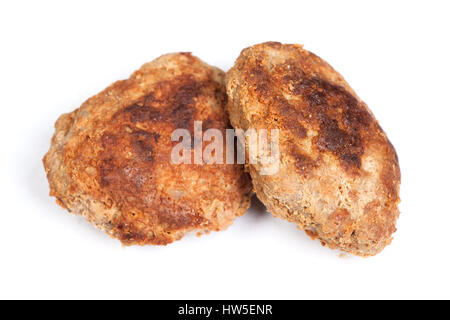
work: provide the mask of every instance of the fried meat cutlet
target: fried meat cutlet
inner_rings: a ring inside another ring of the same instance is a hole
[[[224,131],[230,126],[225,111],[226,97],[223,72],[204,63],[189,53],[166,54],[143,66],[126,80],[116,82],[100,93],[92,97],[71,113],[62,115],[57,121],[50,149],[43,160],[52,196],[56,197],[58,204],[74,214],[80,214],[97,227],[126,245],[143,245],[148,244],[165,245],[181,238],[188,232],[202,233],[227,229],[236,217],[243,215],[250,204],[251,183],[242,165],[214,164],[171,164],[171,150],[176,143],[170,139],[174,129],[187,129],[193,135],[193,122],[198,120],[208,126]],[[186,148],[193,154],[194,148],[189,144]]]
[[[366,104],[357,96],[341,75],[322,59],[298,45],[284,45],[273,41],[244,49],[231,70],[227,73],[226,80],[230,120],[234,128],[278,129],[280,161],[278,173],[271,175],[260,175],[261,162],[248,165],[257,196],[273,215],[295,223],[310,236],[318,239],[326,246],[362,256],[375,255],[391,242],[398,214],[400,171],[396,152]]]

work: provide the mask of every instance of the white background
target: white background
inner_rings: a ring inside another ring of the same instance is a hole
[[[450,277],[449,140],[450,9],[447,1],[300,2],[228,1],[219,2],[87,1],[2,1],[0,5],[1,201],[0,238],[0,298],[101,298],[196,299],[231,298],[235,299],[366,298],[450,298]],[[402,173],[401,214],[393,243],[374,258],[339,257],[339,252],[321,247],[318,241],[312,241],[292,224],[276,219],[257,206],[226,231],[199,238],[192,236],[165,247],[124,247],[78,217],[64,211],[50,198],[41,159],[48,149],[54,123],[59,115],[77,108],[82,102],[116,80],[128,77],[131,72],[162,54],[177,51],[190,51],[212,65],[228,70],[244,47],[270,40],[301,44],[326,60],[338,70],[373,111],[398,152]]]

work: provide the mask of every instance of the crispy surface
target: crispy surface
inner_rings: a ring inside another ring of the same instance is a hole
[[[319,238],[324,245],[362,256],[375,255],[391,242],[398,213],[400,173],[396,152],[367,106],[359,99],[340,74],[319,57],[305,50],[299,45],[283,45],[279,43],[271,42],[253,46],[242,51],[234,66],[227,74],[228,110],[233,127],[242,129],[255,128],[280,129],[280,169],[276,175],[259,175],[261,164],[249,165],[252,180],[258,196],[272,214],[296,223],[313,238]]]
[[[128,79],[116,82],[97,95],[89,99],[77,110],[61,116],[56,123],[56,131],[49,151],[43,160],[52,195],[56,197],[58,204],[76,214],[81,214],[89,221],[126,245],[147,244],[165,245],[179,239],[189,232],[205,232],[222,230],[230,226],[235,218],[244,214],[250,203],[251,182],[241,165],[175,165],[170,163],[171,149],[177,142],[170,141],[173,129],[186,128],[192,133],[194,120],[203,121],[203,130],[212,127],[225,131],[229,124],[224,108],[226,100],[223,72],[204,63],[189,53],[165,55],[145,65]]]

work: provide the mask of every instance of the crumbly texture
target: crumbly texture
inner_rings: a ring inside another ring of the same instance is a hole
[[[43,160],[52,196],[56,197],[58,204],[72,213],[81,215],[111,236],[117,238],[125,245],[143,245],[147,244],[164,245],[179,239],[189,232],[204,233],[226,229],[236,217],[243,215],[250,204],[251,182],[242,165],[171,164],[171,150],[178,142],[171,141],[171,133],[178,128],[186,128],[193,136],[193,121],[203,121],[203,131],[209,127],[221,130],[224,135],[226,128],[230,127],[225,111],[226,97],[223,72],[204,63],[189,53],[167,54],[143,66],[127,80],[119,81],[85,102],[82,106],[71,113],[62,115],[56,122],[56,129],[50,149]],[[194,153],[195,146],[189,145],[185,146],[190,155]]]
[[[398,214],[400,172],[396,152],[366,104],[361,101],[340,74],[323,60],[299,45],[284,45],[273,41],[244,49],[233,67],[227,74],[228,110],[232,126],[246,130],[250,128],[279,129],[280,168],[276,175],[260,175],[261,164],[259,158],[256,164],[248,166],[257,195],[273,215],[294,222],[311,237],[320,239],[323,245],[361,256],[375,255],[391,242]]]

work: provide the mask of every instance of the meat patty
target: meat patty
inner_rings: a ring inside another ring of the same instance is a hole
[[[226,229],[236,217],[243,215],[250,204],[251,183],[242,165],[212,164],[172,164],[171,157],[172,148],[179,142],[171,140],[172,132],[176,129],[187,129],[193,137],[193,121],[202,121],[204,126],[221,130],[224,135],[229,123],[225,110],[226,98],[223,72],[204,63],[189,53],[167,54],[143,66],[128,79],[113,84],[100,93],[89,99],[78,109],[59,118],[56,123],[56,129],[50,149],[43,160],[52,196],[56,197],[57,203],[71,212],[81,215],[111,236],[119,239],[124,245],[145,244],[165,245],[181,238],[188,232],[201,233]],[[192,155],[196,147],[189,143],[182,146]]]
[[[227,74],[228,111],[232,125],[236,128],[249,129],[279,129],[279,171],[271,175],[260,174],[262,165],[260,161],[248,166],[258,198],[265,204],[273,215],[296,223],[311,237],[320,239],[323,245],[361,256],[375,255],[391,242],[398,214],[400,172],[396,152],[366,104],[362,102],[339,73],[319,57],[303,49],[302,45],[286,45],[270,42],[244,49],[233,67]]]

